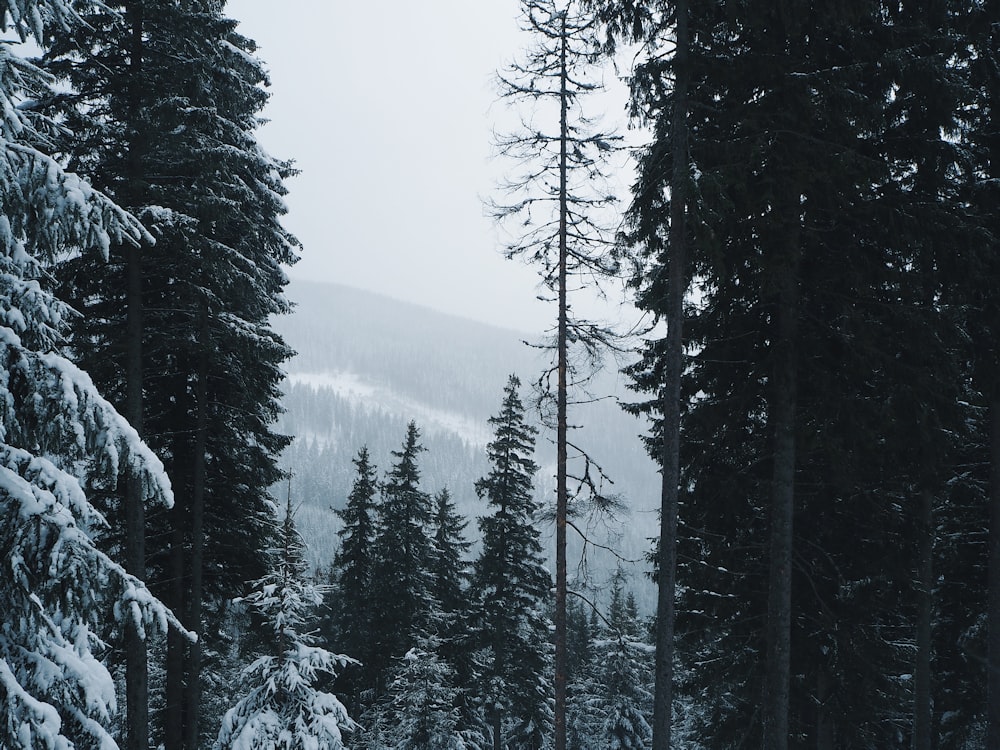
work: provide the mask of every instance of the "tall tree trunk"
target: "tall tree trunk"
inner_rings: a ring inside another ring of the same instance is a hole
[[[174,492],[174,505],[169,515],[170,537],[168,560],[167,604],[176,613],[186,613],[187,574],[186,543],[191,487],[190,469],[192,464],[191,447],[186,434],[174,436],[170,477]],[[184,750],[185,731],[186,663],[187,640],[178,633],[169,630],[167,638],[167,649],[165,667],[164,750]],[[180,399],[176,405],[176,413],[173,418],[181,424],[186,412],[186,405]]]
[[[199,746],[199,720],[202,695],[201,678],[203,622],[203,565],[207,438],[208,424],[208,396],[207,391],[209,348],[209,316],[207,305],[202,301],[199,313],[199,339],[198,368],[196,388],[196,431],[192,470],[193,474],[191,502],[191,549],[189,567],[190,582],[186,628],[198,634],[198,640],[188,645],[186,670],[187,688],[185,698],[185,745],[188,750],[196,750]]]
[[[988,634],[987,725],[987,748],[1000,748],[1000,393],[991,397],[989,409],[990,429],[990,477],[988,498],[990,517],[989,537]]]
[[[828,703],[831,697],[829,674],[825,666],[820,666],[817,677],[816,699],[817,703],[816,718],[816,750],[835,750],[835,743],[834,724],[828,707]]]
[[[920,512],[918,529],[919,539],[918,562],[918,614],[917,618],[914,708],[914,721],[913,750],[932,750],[932,712],[931,675],[933,596],[933,561],[934,539],[933,492],[927,487],[920,489]]]
[[[503,750],[502,733],[502,715],[499,708],[494,708],[492,719],[493,733],[493,750]]]
[[[498,678],[510,672],[509,658],[505,642],[506,634],[496,629],[493,634],[492,648],[493,652],[493,675]],[[503,750],[503,740],[502,723],[503,713],[501,709],[500,695],[494,695],[494,708],[492,717],[493,725],[493,750]],[[506,596],[506,580],[503,576],[497,584],[495,597],[496,601],[504,601]],[[504,541],[501,559],[507,559],[509,547]]]
[[[131,247],[125,249],[127,272],[126,394],[125,416],[141,437],[143,409],[142,388],[142,329],[141,264],[139,248]],[[126,750],[147,750],[149,722],[148,707],[148,658],[147,647],[141,626],[129,617],[125,629],[126,672],[125,676],[126,702]],[[140,479],[130,476],[125,481],[125,569],[141,580],[145,580],[145,520],[143,490]]]
[[[125,393],[124,416],[141,437],[143,432],[143,383],[142,350],[143,328],[142,265],[140,248],[124,244],[126,271],[126,290]],[[138,624],[129,617],[125,630],[125,658],[126,730],[125,750],[147,750],[149,731],[148,696],[148,654],[145,640]],[[128,475],[125,482],[124,508],[125,524],[125,569],[141,580],[145,580],[145,519],[143,491],[138,479]],[[143,42],[142,37],[143,17],[141,5],[133,1],[126,10],[130,33],[130,84],[129,91],[131,116],[137,120],[141,104],[138,82],[142,67]],[[130,183],[136,187],[142,172],[142,151],[137,132],[130,132],[128,164]]]
[[[164,750],[183,750],[184,737],[185,679],[185,657],[187,642],[177,631],[169,630],[167,637],[164,719]],[[182,497],[175,484],[175,505],[171,513],[171,539],[169,555],[169,605],[174,612],[184,612],[185,573],[184,554],[184,519],[186,511]]]
[[[778,292],[776,340],[774,346],[774,375],[770,394],[769,413],[773,428],[774,451],[771,490],[771,531],[769,569],[769,591],[767,615],[767,656],[764,715],[764,750],[784,750],[788,749],[791,639],[791,601],[795,464],[796,460],[795,427],[797,381],[796,348],[798,301],[798,211],[792,208],[784,214],[792,223],[788,227],[790,240],[775,270]],[[797,207],[798,195],[791,192],[788,206]]]
[[[566,20],[565,10],[562,18],[560,56],[560,136],[559,237],[557,363],[558,376],[557,389],[557,492],[556,515],[556,588],[554,622],[554,750],[566,750],[567,665],[566,618],[567,580],[567,524],[568,502],[567,463],[567,375],[568,319],[567,296],[568,224],[567,167],[568,132],[567,51]]]
[[[674,58],[674,93],[671,127],[672,165],[668,275],[666,372],[662,401],[663,424],[662,429],[660,534],[657,554],[658,572],[656,635],[656,661],[653,724],[653,750],[669,750],[671,746],[672,720],[678,501],[680,484],[680,446],[681,382],[683,371],[683,306],[686,289],[686,207],[688,172],[688,130],[687,117],[689,32],[687,0],[678,0],[675,5],[676,43]]]

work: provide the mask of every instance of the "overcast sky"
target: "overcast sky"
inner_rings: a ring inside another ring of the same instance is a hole
[[[258,43],[258,54],[272,74],[271,101],[264,115],[272,121],[260,131],[259,141],[274,157],[294,159],[302,173],[287,182],[289,213],[284,223],[303,243],[302,259],[289,273],[294,278],[328,280],[370,290],[502,326],[533,332],[546,329],[556,313],[553,306],[536,301],[538,276],[533,268],[503,258],[492,220],[484,215],[482,199],[491,195],[504,166],[491,156],[493,122],[509,116],[497,99],[491,76],[528,42],[517,26],[518,0],[391,0],[379,3],[314,0],[229,0],[227,14],[241,22],[240,31]]]

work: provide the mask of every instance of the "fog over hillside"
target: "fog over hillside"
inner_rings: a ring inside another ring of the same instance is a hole
[[[293,473],[291,491],[315,565],[328,565],[336,548],[339,521],[331,509],[342,507],[354,478],[353,457],[366,444],[381,476],[391,465],[411,419],[420,427],[426,449],[420,458],[423,489],[433,494],[446,487],[452,492],[459,510],[470,519],[467,537],[477,538],[475,518],[485,513],[485,505],[474,495],[474,481],[486,473],[485,445],[491,436],[487,419],[499,409],[504,384],[511,372],[521,377],[523,402],[534,404],[537,398],[536,382],[550,360],[547,353],[524,343],[528,335],[471,321],[352,288],[333,284],[293,281],[288,294],[297,306],[294,314],[277,320],[274,326],[298,353],[287,365],[286,410],[279,428],[297,438],[282,460]],[[593,395],[606,397],[571,409],[572,441],[585,449],[615,483],[604,490],[620,496],[629,509],[617,521],[581,515],[576,522],[598,542],[633,560],[643,557],[658,521],[659,479],[655,465],[646,455],[639,437],[646,424],[622,412],[614,398],[628,399],[613,366],[592,386]],[[535,481],[539,496],[548,506],[554,496],[554,464],[553,431],[540,428],[537,461],[542,467]],[[616,564],[614,556],[595,547],[585,551],[576,543],[569,559],[590,563],[594,582],[601,584]],[[649,567],[643,561],[625,566],[639,578]],[[551,523],[542,529],[551,548]],[[538,421],[537,409],[529,412]]]

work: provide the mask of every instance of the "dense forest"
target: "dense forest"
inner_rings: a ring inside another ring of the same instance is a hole
[[[486,511],[474,490],[475,481],[487,471],[486,445],[491,438],[488,421],[510,372],[521,377],[529,424],[543,428],[536,407],[539,390],[529,380],[544,369],[545,354],[522,343],[529,335],[482,324],[340,285],[294,280],[286,290],[296,313],[275,321],[275,328],[298,354],[288,361],[279,431],[296,437],[281,455],[280,464],[292,474],[291,490],[298,526],[308,544],[308,558],[321,568],[330,565],[340,524],[335,512],[344,506],[356,474],[352,460],[358,448],[366,446],[374,464],[388,466],[410,419],[418,422],[426,449],[421,458],[422,485],[432,493],[448,487],[459,513],[472,520]],[[618,402],[631,399],[624,380],[609,366],[592,382],[590,390],[605,397],[578,407],[574,439],[596,456],[609,479],[605,489],[622,501],[615,515],[595,518],[583,537],[572,538],[570,558],[577,566],[576,585],[602,590],[620,566],[630,577],[629,584],[643,610],[651,609],[652,588],[642,559],[652,536],[649,525],[658,503],[659,484],[655,469],[640,440],[643,422],[621,410]],[[543,433],[536,446],[535,500],[545,506],[554,489],[555,451]],[[541,526],[547,559],[551,557],[550,528]],[[288,489],[284,480],[273,492],[283,498]],[[473,530],[469,537],[477,549],[478,536]],[[638,562],[619,566],[620,558]],[[600,546],[614,546],[615,555]]]
[[[505,254],[533,263],[554,313],[550,336],[525,349],[511,333],[378,301],[346,288],[303,285],[299,312],[289,300],[287,271],[305,250],[281,224],[291,163],[266,155],[255,139],[270,85],[264,65],[220,0],[0,0],[0,522],[0,747],[16,750],[197,750],[488,750],[887,748],[963,750],[1000,747],[1000,261],[1000,137],[992,109],[1000,94],[1000,4],[985,0],[807,3],[796,0],[521,0],[524,47],[498,75],[498,89],[523,126],[496,138],[511,173],[486,208],[506,231]],[[604,175],[623,138],[601,130],[593,110],[603,73],[627,65],[631,117],[647,138],[635,151],[631,195],[611,196]],[[625,280],[649,327],[628,337],[582,316],[577,300],[609,281]],[[334,332],[365,304],[366,325]],[[631,395],[615,390],[618,362]]]

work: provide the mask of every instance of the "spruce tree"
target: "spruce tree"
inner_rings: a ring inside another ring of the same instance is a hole
[[[651,721],[653,702],[649,687],[652,681],[652,650],[642,637],[634,606],[634,599],[630,605],[620,576],[616,576],[613,585],[606,626],[594,639],[592,657],[576,684],[573,701],[575,730],[580,740],[580,750],[603,748],[611,750],[641,750],[649,746],[652,735]]]
[[[544,566],[538,529],[533,525],[539,508],[533,497],[533,478],[538,468],[533,459],[536,429],[525,422],[525,413],[518,391],[521,382],[513,374],[508,381],[499,413],[489,420],[495,436],[486,448],[491,467],[489,474],[478,481],[475,490],[493,512],[478,519],[483,548],[474,565],[472,589],[477,614],[474,625],[478,657],[477,669],[482,703],[492,730],[493,749],[498,750],[509,744],[538,749],[552,719],[550,689],[547,683],[549,670],[548,623],[544,615],[551,579]]]
[[[254,139],[268,79],[250,41],[238,33],[217,2],[189,0],[180,3],[131,1],[94,8],[73,36],[46,55],[46,68],[69,84],[46,102],[68,125],[57,145],[67,161],[138,216],[156,239],[137,254],[124,245],[113,245],[108,274],[97,274],[91,253],[61,264],[56,270],[64,296],[83,312],[69,345],[94,367],[96,381],[123,405],[162,455],[177,498],[174,511],[148,518],[146,559],[152,584],[191,628],[205,635],[206,606],[262,575],[261,561],[273,520],[267,490],[281,476],[275,460],[288,439],[272,431],[279,409],[281,367],[290,352],[270,327],[271,316],[289,311],[281,290],[287,280],[282,266],[295,262],[295,240],[279,225],[287,166],[263,154]],[[167,750],[194,749],[208,729],[199,722],[202,642],[188,644],[171,637],[167,654],[164,740]],[[135,506],[127,497],[110,501],[110,508]],[[136,524],[133,516],[126,544],[136,544]]]
[[[0,422],[3,426],[0,442],[0,553],[5,561],[0,579],[0,685],[4,705],[0,745],[11,750],[80,747],[116,747],[111,731],[116,704],[115,685],[102,658],[108,636],[117,639],[124,630],[144,639],[169,626],[182,632],[175,617],[148,591],[141,580],[108,557],[95,542],[109,524],[89,497],[113,491],[120,482],[135,487],[138,503],[169,506],[174,498],[160,460],[144,445],[135,429],[101,396],[90,377],[58,352],[75,312],[54,297],[49,270],[56,259],[87,251],[105,259],[112,244],[136,245],[149,238],[136,220],[48,154],[58,124],[24,108],[25,100],[42,98],[48,79],[7,41],[0,42],[0,293]],[[70,37],[88,7],[55,0],[0,2],[0,28],[45,46]]]
[[[375,465],[371,463],[367,447],[362,447],[353,461],[356,468],[356,476],[345,507],[337,512],[344,525],[338,533],[341,545],[334,557],[331,573],[336,582],[329,590],[327,601],[332,612],[333,626],[331,635],[349,653],[361,663],[357,666],[349,665],[341,673],[339,684],[349,698],[353,709],[357,709],[359,692],[375,687],[363,675],[371,675],[370,666],[375,657],[372,647],[371,634],[376,613],[372,606],[372,580],[374,563],[377,513],[376,497],[378,490]]]
[[[342,733],[355,727],[337,696],[320,688],[318,684],[323,676],[335,676],[337,671],[351,661],[348,657],[335,654],[315,644],[314,638],[307,630],[317,608],[322,602],[322,591],[308,580],[304,544],[295,526],[290,500],[276,545],[271,552],[273,570],[254,584],[253,591],[243,600],[263,622],[269,652],[255,661],[245,670],[250,689],[244,697],[226,713],[214,747],[218,750],[339,750],[344,747]]]
[[[938,238],[962,235],[936,211],[951,189],[934,175],[956,170],[947,112],[955,90],[940,62],[953,59],[932,25],[896,17],[914,10],[852,2],[836,8],[751,2],[688,7],[688,163],[697,177],[685,199],[689,260],[702,288],[684,323],[689,355],[683,386],[681,557],[699,563],[682,565],[681,644],[695,656],[695,685],[726,683],[726,690],[695,695],[705,705],[705,739],[724,746],[759,730],[768,747],[785,747],[790,737],[804,736],[819,746],[890,742],[908,694],[890,675],[905,667],[904,648],[866,635],[876,628],[908,633],[915,604],[909,592],[920,484],[934,488],[946,474],[949,435],[961,435],[953,353],[948,350],[958,331],[933,302],[944,289],[928,270],[945,266]],[[667,282],[681,281],[662,255],[679,194],[671,184],[678,136],[672,115],[679,73],[666,50],[683,4],[605,3],[619,30],[640,31],[651,52],[633,78],[635,101],[653,129],[653,142],[642,154],[628,234],[651,262],[636,275],[640,306],[666,319]],[[675,354],[654,340],[632,373],[651,399],[643,408],[659,412],[664,374]],[[671,425],[657,420],[651,442],[656,456]],[[726,654],[725,674],[715,674],[711,654]],[[863,674],[865,697],[830,683],[859,684]],[[764,713],[758,711],[761,686],[767,686]],[[848,550],[841,541],[849,532],[856,541]],[[870,559],[885,561],[873,576]],[[923,441],[918,459],[911,440]]]
[[[462,612],[465,600],[464,591],[468,578],[468,574],[465,556],[472,544],[464,539],[464,532],[467,522],[457,511],[449,490],[445,488],[434,496],[431,528],[433,532],[434,548],[431,569],[434,597],[445,615]]]
[[[432,581],[433,602],[437,610],[432,628],[440,640],[437,650],[441,657],[454,672],[457,686],[465,686],[473,676],[468,646],[470,613],[467,598],[470,573],[466,556],[472,544],[463,537],[467,522],[457,511],[448,489],[444,488],[433,498],[433,516],[431,526],[434,543],[434,551],[430,570]]]
[[[602,88],[594,70],[602,58],[596,31],[598,21],[575,0],[521,0],[523,27],[533,41],[523,61],[516,62],[500,77],[501,95],[514,103],[527,103],[531,109],[522,130],[499,140],[500,151],[517,161],[521,171],[504,185],[509,202],[493,204],[496,219],[513,224],[514,237],[507,245],[507,257],[526,257],[538,265],[542,283],[555,297],[557,308],[552,347],[555,351],[555,365],[539,379],[554,403],[556,443],[554,653],[555,750],[565,750],[566,673],[567,539],[570,492],[568,413],[571,388],[580,373],[570,364],[573,354],[582,354],[581,359],[598,360],[611,335],[605,327],[572,314],[569,291],[576,282],[586,285],[618,273],[617,259],[610,250],[607,209],[617,201],[605,182],[605,164],[619,137],[599,130],[583,108],[586,96]],[[587,491],[596,493],[595,482],[583,480]],[[550,383],[555,373],[554,394]]]
[[[433,635],[422,639],[402,657],[383,703],[374,709],[382,714],[373,724],[374,730],[363,741],[370,748],[392,747],[397,750],[469,750],[477,745],[467,742],[467,733],[462,729],[455,672],[438,653],[439,640]]]
[[[952,586],[947,593],[956,594],[952,608],[954,625],[944,632],[968,642],[972,633],[979,634],[977,646],[975,663],[981,663],[986,674],[979,679],[962,679],[953,692],[966,694],[960,705],[949,705],[954,722],[948,729],[962,737],[983,713],[985,747],[1000,745],[1000,386],[1000,306],[996,292],[1000,271],[997,249],[1000,227],[998,180],[1000,176],[1000,87],[998,35],[1000,8],[995,1],[966,5],[962,23],[968,54],[965,58],[969,76],[972,106],[967,107],[966,136],[976,160],[969,192],[972,208],[982,230],[977,242],[965,246],[976,251],[963,256],[962,272],[966,329],[970,338],[969,357],[976,417],[977,447],[970,462],[983,468],[974,475],[966,499],[977,498],[978,513],[968,519],[964,537],[986,527],[988,531],[985,555],[979,556],[979,580],[961,588]],[[985,602],[979,605],[971,596],[985,591]],[[969,676],[972,664],[969,669],[955,670],[960,678]],[[985,623],[976,618],[977,611],[985,611]]]
[[[432,517],[431,497],[420,488],[419,454],[425,449],[420,443],[420,433],[415,423],[410,421],[401,450],[391,452],[397,461],[387,474],[381,490],[382,498],[378,508],[378,530],[375,541],[375,556],[373,568],[371,606],[377,614],[372,627],[372,662],[367,668],[372,672],[377,698],[387,686],[388,671],[394,659],[401,657],[428,633],[429,615],[434,610],[432,566],[434,559],[434,547],[430,532]]]

